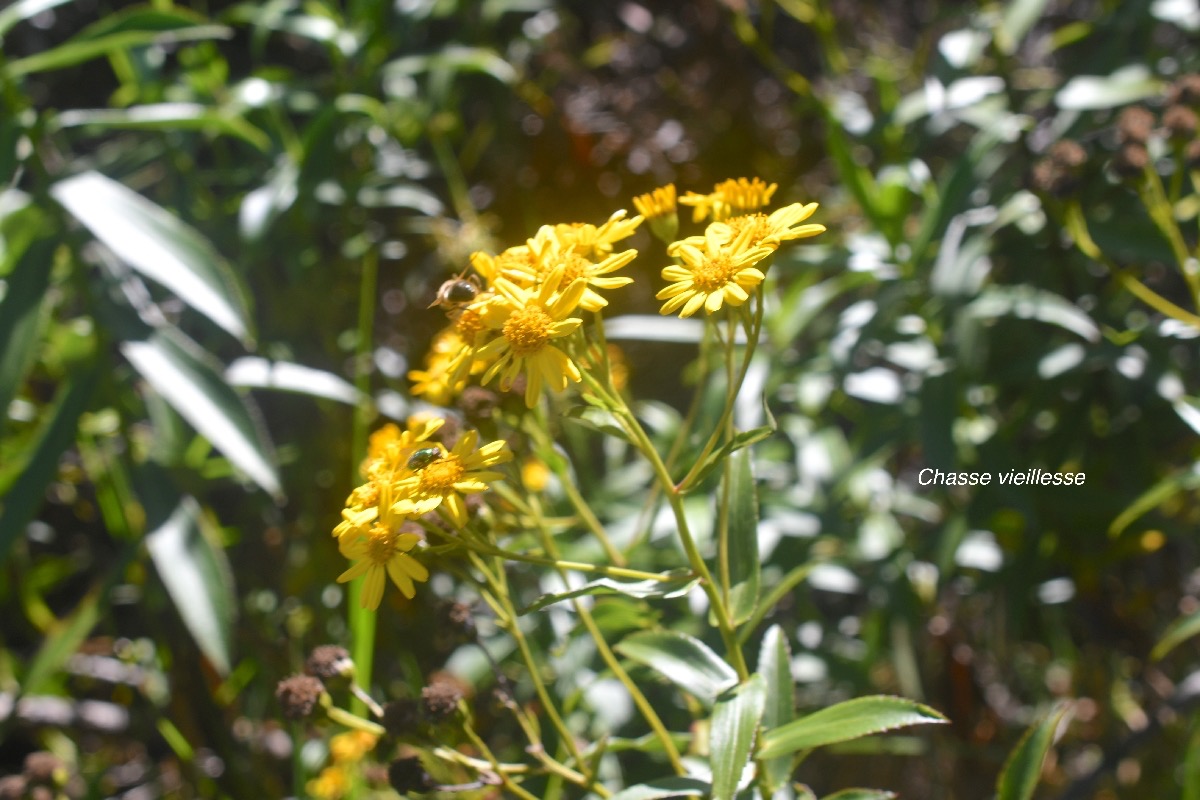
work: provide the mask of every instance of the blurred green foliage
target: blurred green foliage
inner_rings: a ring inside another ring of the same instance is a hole
[[[1003,797],[1020,797],[1049,742],[1058,700],[1074,699],[1070,724],[1041,771],[1047,797],[1200,797],[1200,736],[1194,718],[1197,648],[1197,329],[1136,298],[1121,273],[1193,315],[1198,209],[1194,139],[1155,127],[1146,148],[1166,204],[1156,206],[1126,168],[1115,114],[1134,103],[1162,112],[1177,77],[1198,70],[1195,3],[1023,0],[1008,3],[692,2],[598,4],[542,0],[201,3],[19,0],[0,10],[0,579],[0,772],[18,772],[27,752],[49,748],[70,764],[83,795],[104,797],[145,785],[151,796],[281,797],[324,759],[318,738],[295,757],[272,691],[314,645],[347,640],[340,558],[328,533],[356,476],[355,426],[410,410],[404,376],[443,319],[426,308],[442,279],[465,268],[470,251],[521,241],[543,223],[602,220],[636,194],[670,181],[701,192],[721,178],[756,174],[778,183],[784,201],[818,199],[829,234],[773,268],[765,350],[750,372],[779,428],[755,449],[763,594],[775,600],[769,645],[789,659],[802,711],[871,692],[899,693],[937,708],[953,721],[944,732],[873,739],[812,757],[797,776],[819,794],[863,781],[922,798],[991,798],[1012,751]],[[382,696],[411,694],[447,663],[484,698],[495,675],[476,649],[440,637],[436,609],[454,583],[436,581],[410,603],[392,593],[380,613],[373,688]],[[588,680],[604,670],[561,608],[531,615],[530,636],[558,668],[557,690],[611,740],[627,779],[654,776],[653,758],[621,743],[646,733]],[[646,421],[666,443],[678,436],[688,370],[695,344],[655,338],[631,324],[619,336]],[[596,453],[578,426],[562,432],[588,496],[607,498],[605,525],[636,531],[641,507],[627,501],[630,472],[620,452]],[[1032,468],[1086,473],[1083,487],[922,487],[922,468],[998,473]],[[616,597],[596,602],[597,623],[615,637],[657,621],[686,628],[686,608]],[[1037,184],[1038,162],[1067,137],[1086,148],[1072,186]],[[608,316],[654,313],[658,275],[641,274]],[[1065,211],[1076,202],[1104,259],[1085,255]],[[358,298],[375,270],[373,332],[362,338]],[[743,430],[763,423],[763,405],[752,395],[736,420]],[[1188,261],[1164,232],[1161,206],[1177,224]],[[513,575],[526,602],[553,588]],[[494,657],[504,659],[503,635],[484,632]],[[586,545],[566,542],[563,557],[587,560]],[[665,686],[656,700],[669,712],[677,698]],[[497,752],[514,742],[498,729]]]

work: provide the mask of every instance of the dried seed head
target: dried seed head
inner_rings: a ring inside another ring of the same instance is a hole
[[[311,715],[314,708],[324,691],[324,686],[318,678],[308,675],[295,675],[280,681],[277,687],[276,696],[282,706],[285,717],[292,719],[302,719]]]
[[[1119,115],[1116,122],[1116,126],[1118,141],[1123,144],[1134,143],[1145,144],[1152,135],[1155,124],[1155,117],[1148,109],[1138,106],[1131,106],[1124,109]]]
[[[345,648],[335,645],[322,645],[313,649],[305,663],[305,673],[323,680],[341,677],[349,678],[353,676],[354,670],[354,664],[349,653]]]
[[[473,422],[490,419],[499,402],[499,396],[494,392],[481,386],[467,386],[460,396],[458,404],[467,419]]]
[[[1200,106],[1200,74],[1193,73],[1181,76],[1173,83],[1168,93],[1168,103],[1185,105],[1193,107]]]
[[[1184,105],[1172,105],[1163,113],[1163,125],[1169,132],[1174,141],[1188,141],[1195,136],[1198,125],[1197,113],[1189,107]]]
[[[1150,164],[1150,158],[1149,153],[1145,145],[1131,142],[1124,145],[1119,149],[1112,161],[1113,168],[1122,178],[1134,178],[1141,175]]]
[[[1060,140],[1049,149],[1045,157],[1039,160],[1033,167],[1031,175],[1031,182],[1036,190],[1058,197],[1064,197],[1070,194],[1077,188],[1082,170],[1087,160],[1087,152],[1080,144],[1072,140]]]
[[[445,675],[433,677],[430,683],[421,690],[421,709],[425,716],[432,722],[441,722],[452,718],[458,711],[458,701],[464,697],[464,692],[455,680]]]

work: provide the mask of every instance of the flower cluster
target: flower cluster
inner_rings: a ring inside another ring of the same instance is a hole
[[[627,218],[623,209],[600,225],[577,223],[542,226],[532,238],[494,256],[479,251],[472,254],[470,263],[479,277],[450,281],[439,295],[439,304],[448,307],[452,323],[436,337],[424,369],[410,372],[414,393],[441,404],[460,392],[471,374],[482,374],[482,384],[496,382],[506,392],[522,377],[527,407],[535,407],[544,386],[558,392],[581,379],[579,367],[562,342],[582,325],[581,312],[597,312],[609,304],[603,293],[629,284],[634,279],[613,274],[630,263],[638,253],[632,249],[617,251],[615,245],[633,234],[644,217]]]
[[[463,495],[486,491],[489,483],[504,477],[490,468],[513,458],[504,441],[495,441],[478,448],[478,433],[467,431],[449,448],[430,439],[446,422],[442,418],[412,419],[404,431],[390,423],[371,436],[368,457],[360,469],[367,481],[355,489],[347,499],[340,523],[333,530],[341,553],[354,562],[338,579],[341,583],[366,575],[361,605],[371,609],[379,607],[387,574],[406,597],[415,596],[414,582],[428,580],[427,568],[409,553],[423,540],[423,528],[414,520],[433,511],[458,529],[465,526],[469,518]]]

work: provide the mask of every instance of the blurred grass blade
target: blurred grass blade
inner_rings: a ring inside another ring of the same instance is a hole
[[[34,73],[55,70],[75,66],[93,59],[133,47],[189,41],[230,38],[233,32],[224,26],[205,25],[171,31],[124,31],[92,39],[81,40],[77,37],[55,48],[13,61],[0,68],[0,75],[11,79]]]
[[[63,128],[85,126],[98,129],[191,130],[212,131],[234,136],[265,152],[270,148],[270,140],[267,135],[241,117],[204,104],[183,102],[169,102],[134,106],[126,109],[88,109],[63,111],[51,122]]]
[[[934,709],[904,698],[889,696],[867,696],[836,704],[768,732],[764,736],[757,758],[766,759],[775,758],[797,752],[917,724],[942,724],[949,721]]]
[[[737,673],[704,643],[686,634],[670,631],[644,631],[627,636],[615,649],[628,658],[660,673],[679,688],[693,695],[710,707],[719,694],[737,683]]]
[[[766,683],[761,675],[753,674],[748,681],[724,693],[717,698],[713,711],[710,733],[711,764],[713,777],[711,797],[715,800],[732,800],[750,757],[755,737],[766,703]]]
[[[874,789],[854,788],[851,788],[842,790],[830,795],[825,796],[822,800],[894,800],[899,796],[894,793],[887,791]]]
[[[611,796],[608,800],[661,800],[665,798],[688,797],[705,797],[709,796],[711,788],[709,783],[694,778],[684,777],[670,777],[631,786]]]
[[[758,500],[750,448],[746,446],[731,455],[730,485],[729,534],[730,611],[736,624],[742,624],[753,615],[759,599],[761,587],[761,567],[758,543]]]
[[[1150,656],[1152,661],[1159,661],[1181,643],[1200,634],[1200,609],[1178,618],[1171,623],[1159,641],[1155,644]]]
[[[228,366],[225,372],[225,379],[230,385],[240,387],[270,389],[299,393],[332,400],[354,406],[364,399],[355,387],[335,374],[288,362],[272,361],[259,357],[248,356],[237,359]]]
[[[235,337],[245,340],[249,334],[245,299],[229,266],[204,237],[164,209],[115,181],[95,172],[86,172],[55,184],[50,191],[53,197],[117,255],[147,277],[161,284]]]
[[[671,598],[682,596],[698,583],[698,579],[691,577],[691,570],[681,569],[671,581],[644,580],[640,581],[619,581],[608,578],[602,578],[588,583],[576,589],[567,592],[543,594],[518,613],[524,615],[566,600],[587,595],[621,595],[638,599],[654,598],[658,597]]]
[[[143,340],[124,341],[120,347],[122,353],[149,384],[202,435],[227,457],[231,463],[276,499],[281,496],[281,486],[273,464],[270,445],[241,397],[228,385],[202,352],[192,352],[191,343],[159,332]]]
[[[75,39],[82,40],[95,40],[118,33],[131,32],[169,32],[213,25],[212,21],[203,15],[191,10],[177,6],[167,7],[156,7],[149,5],[134,5],[106,15],[83,30]]]
[[[182,496],[169,516],[147,532],[146,545],[157,570],[185,625],[201,650],[221,675],[228,675],[231,665],[230,646],[237,602],[233,584],[232,571],[223,550],[211,541],[211,532],[206,536],[204,517],[197,501],[189,496]]]
[[[16,25],[43,12],[70,1],[71,0],[19,0],[0,12],[0,40]]]
[[[1078,75],[1070,79],[1055,95],[1055,103],[1060,109],[1080,111],[1114,108],[1161,94],[1163,90],[1162,83],[1152,76],[1149,69],[1143,64],[1132,64],[1115,71],[1107,76]]]
[[[1029,728],[1009,757],[999,777],[997,784],[997,800],[1030,800],[1038,783],[1045,757],[1053,743],[1060,724],[1071,705],[1065,702],[1056,705],[1040,720]]]
[[[791,672],[791,654],[786,635],[780,625],[772,625],[765,633],[761,644],[757,666],[758,674],[763,676],[766,689],[766,706],[763,717],[763,730],[768,731],[781,727],[794,720],[794,684]],[[763,765],[766,775],[767,785],[771,790],[786,785],[791,775],[793,758],[788,754],[774,759],[764,760]]]
[[[1180,492],[1191,491],[1200,488],[1200,474],[1195,466],[1193,469],[1168,476],[1140,495],[1113,519],[1108,532],[1110,537],[1117,537],[1131,524],[1142,516],[1161,505]]]
[[[1192,735],[1189,742],[1183,765],[1182,788],[1181,800],[1200,800],[1200,725],[1194,725]]]
[[[59,392],[58,402],[44,424],[30,457],[4,499],[3,509],[0,513],[0,568],[4,565],[15,542],[37,511],[43,500],[45,487],[56,474],[60,456],[73,442],[79,417],[87,409],[100,373],[100,366],[96,364],[69,377]]]

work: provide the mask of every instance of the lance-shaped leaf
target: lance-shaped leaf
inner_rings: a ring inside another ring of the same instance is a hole
[[[894,800],[897,796],[895,793],[883,790],[858,788],[850,788],[842,790],[830,795],[825,796],[822,800]]]
[[[693,695],[707,705],[711,706],[719,694],[737,683],[737,673],[703,642],[685,634],[669,631],[643,631],[631,635],[617,645],[616,650],[629,659],[656,670],[679,688]]]
[[[9,214],[0,213],[0,275],[6,275],[6,290],[0,300],[0,432],[4,428],[9,404],[17,392],[34,357],[45,317],[43,300],[49,287],[53,253],[56,243],[51,239],[33,240],[42,226],[43,214],[33,206],[27,206]]]
[[[167,517],[149,522],[154,526],[146,536],[146,544],[157,571],[189,632],[201,650],[221,675],[228,675],[231,664],[230,645],[236,610],[236,600],[231,569],[223,549],[217,544],[197,501],[189,496],[182,496]],[[166,480],[156,480],[155,486],[169,486]]]
[[[120,347],[122,353],[149,384],[185,419],[252,480],[273,496],[282,496],[281,487],[275,470],[270,446],[241,397],[226,383],[201,352],[180,335],[168,335],[161,330],[144,339],[124,341]]]
[[[1040,777],[1043,763],[1046,755],[1053,743],[1060,724],[1070,708],[1070,703],[1063,702],[1056,705],[1044,717],[1029,728],[1009,757],[997,781],[997,800],[1028,800],[1032,797]]]
[[[522,616],[562,601],[587,595],[610,595],[617,594],[639,599],[656,598],[654,597],[672,598],[684,595],[697,583],[690,570],[682,569],[662,574],[670,580],[661,581],[650,579],[639,581],[619,581],[609,578],[602,578],[566,592],[543,594],[519,612]]]
[[[889,696],[868,696],[836,704],[764,734],[758,755],[759,759],[769,759],[916,724],[942,724],[949,721],[934,709],[904,698]]]
[[[188,304],[234,336],[244,340],[249,335],[248,318],[243,294],[239,291],[233,271],[207,240],[196,231],[162,208],[122,185],[96,172],[87,172],[55,184],[50,191],[53,197],[119,257],[145,276],[167,288]]]
[[[753,615],[759,598],[761,583],[761,568],[758,543],[758,510],[757,493],[750,449],[746,448],[732,454],[729,474],[729,503],[728,556],[731,585],[730,610],[735,622],[740,625]]]
[[[794,719],[794,684],[791,672],[791,655],[786,635],[780,625],[773,625],[766,632],[761,643],[758,664],[758,674],[763,676],[766,688],[766,705],[763,717],[763,728],[768,731],[782,727]],[[792,770],[791,754],[772,759],[766,759],[762,762],[769,789],[786,785]]]
[[[304,394],[333,400],[350,405],[355,405],[364,399],[361,393],[354,386],[335,374],[293,363],[280,361],[273,362],[261,357],[247,356],[236,360],[225,370],[225,379],[231,385],[240,387],[272,389]]]
[[[608,800],[662,800],[666,798],[689,797],[704,797],[709,795],[712,787],[708,783],[694,778],[674,776],[631,786],[611,796]]]
[[[748,681],[720,695],[714,704],[710,733],[711,766],[713,778],[712,800],[733,800],[738,784],[749,761],[758,727],[766,704],[766,683],[761,675],[753,674]]]

